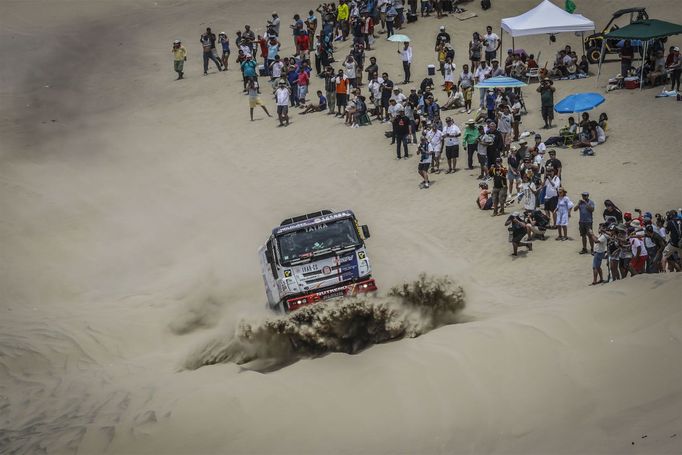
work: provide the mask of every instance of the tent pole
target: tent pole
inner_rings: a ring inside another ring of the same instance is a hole
[[[515,53],[515,41],[513,35],[512,37],[512,49],[514,55]]]
[[[644,41],[643,51],[644,50],[642,57],[642,63],[640,69],[640,91],[643,90],[643,81],[644,65],[648,49],[648,41]]]
[[[605,37],[602,41],[601,51],[600,52],[600,56],[598,64],[598,70],[597,79],[598,81],[600,76],[602,64],[604,59],[603,56],[605,45],[606,40]]]
[[[585,55],[585,45],[584,36],[584,32],[581,32],[581,39],[582,45],[583,55]]]
[[[503,50],[503,28],[501,25],[500,34],[500,44],[499,48],[500,50],[500,54],[504,51]],[[500,56],[500,60],[501,58],[501,54]]]

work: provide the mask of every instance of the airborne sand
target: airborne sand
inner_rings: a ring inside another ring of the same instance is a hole
[[[242,453],[342,453],[674,453],[680,449],[682,393],[682,285],[679,276],[646,276],[592,290],[589,260],[577,254],[576,242],[540,242],[529,256],[511,260],[502,219],[493,219],[475,209],[476,181],[466,172],[445,176],[429,191],[417,191],[416,163],[396,162],[379,125],[352,130],[324,115],[297,116],[289,128],[279,129],[271,119],[248,122],[248,102],[241,94],[238,70],[202,77],[198,36],[207,25],[231,34],[248,22],[259,31],[272,10],[278,10],[284,21],[317,5],[295,2],[164,2],[4,1],[0,7],[0,50],[7,63],[0,68],[0,209],[1,293],[0,344],[0,451],[24,453]],[[265,375],[227,364],[182,371],[183,362],[207,341],[231,334],[240,319],[264,318],[262,287],[255,250],[281,218],[322,208],[352,208],[372,230],[369,249],[382,290],[415,278],[419,272],[450,276],[466,290],[468,323],[444,327],[417,338],[375,346],[357,355],[337,354],[299,362]],[[589,190],[598,204],[610,197],[622,208],[661,211],[680,204],[679,103],[648,91],[614,91],[599,110],[609,112],[609,139],[591,159],[560,149],[570,196]],[[461,22],[451,17],[443,20],[455,42],[458,68],[464,61],[464,44],[472,32],[533,7],[535,1],[497,1],[491,11],[481,12],[476,2],[465,5],[481,17]],[[415,48],[414,74],[420,78],[433,60],[432,44],[440,21],[429,19],[407,27]],[[566,42],[579,47],[579,38],[568,34],[551,46],[546,37],[517,39],[516,45],[547,58]],[[591,2],[578,2],[579,11],[604,26],[615,9],[633,6],[625,1]],[[179,36],[188,48],[187,81],[174,82],[169,43]],[[576,91],[603,91],[605,78],[557,83],[557,99]],[[682,22],[676,0],[646,1],[650,16]],[[396,81],[400,66],[393,44],[382,42],[373,54]],[[537,93],[525,91],[529,112],[522,126],[530,130],[540,127]],[[618,63],[609,63],[605,75],[616,73]],[[467,116],[451,113],[460,126]],[[574,218],[568,235],[578,235]]]

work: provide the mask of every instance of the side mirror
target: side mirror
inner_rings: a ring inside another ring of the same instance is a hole
[[[266,261],[271,264],[273,263],[273,257],[272,252],[268,249],[266,249],[265,254]]]
[[[362,225],[361,227],[363,235],[365,239],[370,238],[370,233],[369,229],[367,225]]]

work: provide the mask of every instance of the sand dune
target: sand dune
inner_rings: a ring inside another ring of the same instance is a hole
[[[477,182],[468,172],[439,176],[431,191],[419,191],[415,162],[396,162],[378,124],[352,131],[325,115],[297,116],[286,130],[259,116],[251,124],[236,70],[202,77],[198,35],[208,25],[233,33],[247,22],[259,29],[274,8],[286,19],[315,5],[302,2],[156,2],[4,2],[0,8],[0,50],[10,63],[0,68],[0,252],[0,453],[676,453],[680,448],[682,391],[680,277],[646,276],[592,289],[589,259],[577,255],[576,242],[538,242],[532,254],[512,260],[503,221],[483,215],[473,205]],[[322,208],[353,209],[372,230],[369,246],[381,291],[415,279],[419,273],[450,276],[467,294],[462,323],[436,328],[418,337],[376,345],[354,355],[336,353],[301,360],[263,375],[228,362],[187,371],[186,359],[214,340],[231,340],[241,322],[268,319],[255,250],[282,218]],[[679,206],[679,104],[647,90],[610,92],[602,110],[609,113],[609,140],[590,158],[559,149],[570,196],[589,190],[598,204],[610,197],[626,210],[636,207],[657,211]],[[472,32],[535,5],[531,0],[494,1],[494,6],[473,19],[443,21],[454,38],[458,67],[464,62],[464,44]],[[434,57],[431,46],[439,21],[422,19],[406,28],[415,46],[414,72],[421,78]],[[168,43],[180,36],[190,51],[186,81],[174,82]],[[613,10],[632,5],[625,1],[578,2],[579,10],[603,26]],[[559,36],[555,45],[543,37],[519,39],[515,44],[546,57],[566,42],[579,46],[577,36]],[[576,91],[603,91],[606,80],[593,78],[557,85],[557,99]],[[401,73],[394,45],[381,42],[373,54],[392,76]],[[682,15],[671,0],[648,1],[650,16],[682,22]],[[540,126],[537,95],[528,89],[523,127],[532,131]],[[618,63],[608,63],[605,74],[617,73]],[[467,115],[451,113],[460,125]]]

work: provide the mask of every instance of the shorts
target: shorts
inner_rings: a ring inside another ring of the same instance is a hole
[[[308,86],[304,85],[299,85],[298,88],[298,98],[300,99],[304,99],[308,92]]]
[[[254,108],[258,106],[263,106],[262,100],[258,97],[257,96],[255,97],[249,97],[249,104],[250,108]]]
[[[553,106],[542,106],[541,111],[542,109],[542,118],[545,119],[553,119]]]
[[[467,101],[471,101],[472,99],[473,91],[473,87],[467,87],[469,88],[464,88],[462,89],[463,95],[465,102]]]
[[[507,193],[507,189],[504,187],[500,188],[493,188],[492,193],[493,205],[498,204],[496,205],[501,206],[502,210],[504,209],[504,205],[506,201]]]
[[[454,145],[452,146],[446,146],[445,149],[447,159],[454,159],[459,157],[459,145]]]
[[[633,257],[630,261],[630,265],[632,269],[639,273],[643,272],[645,264],[646,264],[647,256],[641,256],[637,257]]]
[[[663,258],[667,259],[673,255],[674,253],[678,253],[678,255],[682,254],[682,249],[673,245],[669,242],[664,249],[663,252]]]
[[[389,103],[390,97],[382,97],[381,100],[381,106],[386,109],[388,109],[389,105]]]
[[[527,233],[524,231],[522,231],[515,234],[513,234],[512,241],[514,243],[520,243],[526,235]]]
[[[581,236],[585,236],[593,229],[593,225],[594,224],[585,222],[586,223],[580,222],[579,223],[579,232]]]
[[[442,152],[440,148],[439,149],[435,149],[433,150],[434,156],[435,158],[439,158],[441,154],[441,152]]]
[[[549,211],[553,211],[556,209],[558,202],[558,196],[554,196],[545,200],[544,205],[545,210]]]
[[[503,140],[503,142],[505,146],[509,146],[511,144],[512,140],[512,134],[510,133],[501,133]]]
[[[606,253],[602,252],[595,252],[594,257],[593,255],[592,267],[595,269],[600,268],[601,266],[602,261]]]
[[[336,102],[337,106],[341,106],[345,107],[347,104],[347,94],[343,93],[337,93],[336,96]]]
[[[496,59],[496,51],[485,51],[485,57],[486,61],[491,61],[495,59]]]
[[[418,171],[428,171],[430,167],[431,163],[419,163],[418,166]]]
[[[522,179],[521,178],[519,174],[515,174],[509,171],[508,170],[507,176],[507,180],[513,181],[518,180]]]
[[[277,111],[278,115],[287,115],[288,113],[288,105],[278,105],[277,107]]]
[[[486,166],[487,164],[487,155],[482,155],[478,154],[478,161],[481,166]]]

